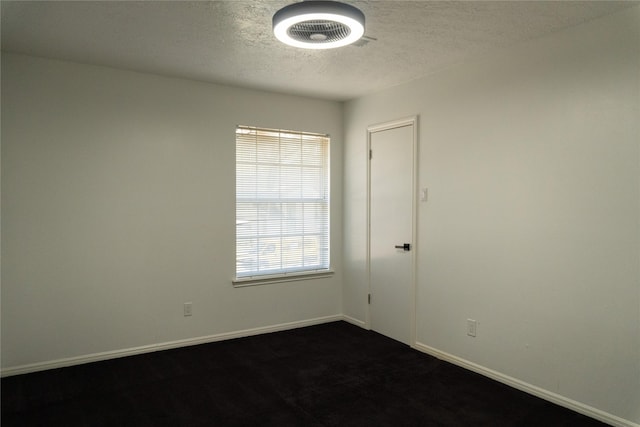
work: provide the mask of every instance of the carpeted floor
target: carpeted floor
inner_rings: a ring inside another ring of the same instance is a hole
[[[419,352],[376,333],[342,322],[336,322],[306,328],[171,350],[5,378],[1,380],[2,426],[316,426],[600,426],[604,424]]]

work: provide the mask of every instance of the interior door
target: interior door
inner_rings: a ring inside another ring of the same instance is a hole
[[[414,135],[415,120],[377,128],[369,128],[370,157],[369,242],[369,260],[370,288],[369,313],[370,329],[406,344],[413,345],[413,311],[415,294],[413,282],[414,262],[414,184],[415,180],[414,161]]]

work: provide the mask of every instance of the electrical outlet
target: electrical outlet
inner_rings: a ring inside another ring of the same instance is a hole
[[[477,321],[472,319],[467,319],[467,335],[472,337],[476,337],[477,325]]]
[[[192,302],[185,302],[183,306],[184,316],[192,316]]]

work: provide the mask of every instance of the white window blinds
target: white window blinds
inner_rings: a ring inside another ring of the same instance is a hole
[[[323,270],[329,269],[329,136],[320,134],[239,126],[236,130],[236,274],[237,278]]]

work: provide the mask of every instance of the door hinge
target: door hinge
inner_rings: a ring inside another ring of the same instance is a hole
[[[373,157],[373,153],[371,149],[369,151],[369,158],[372,159]]]
[[[371,294],[368,294],[368,304],[371,304]]]

